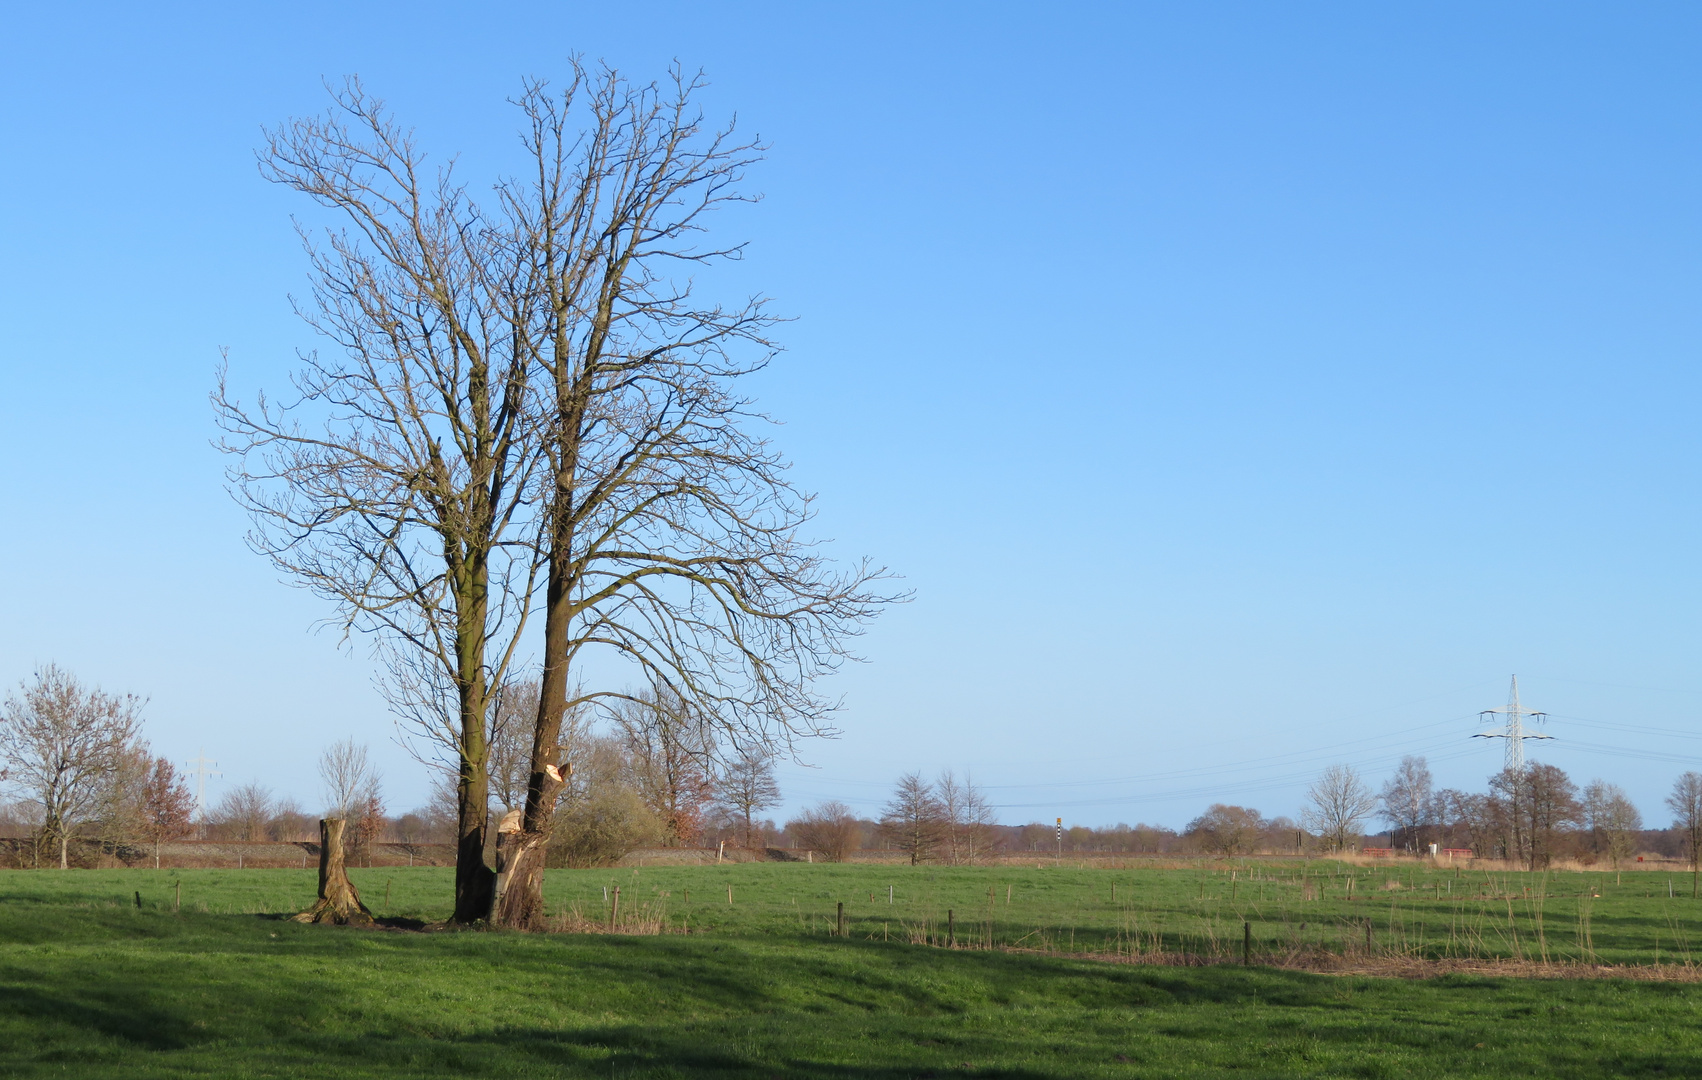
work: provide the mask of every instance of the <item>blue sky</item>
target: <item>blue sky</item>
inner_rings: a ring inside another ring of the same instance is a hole
[[[398,810],[424,799],[425,773],[395,746],[364,646],[312,628],[328,612],[243,548],[243,519],[223,491],[206,394],[222,347],[242,385],[278,387],[312,338],[289,311],[307,271],[289,216],[309,209],[256,175],[260,127],[324,107],[321,79],[357,73],[476,185],[514,164],[514,113],[504,102],[525,75],[559,75],[573,52],[653,78],[674,58],[711,76],[705,106],[773,144],[753,183],[766,199],[719,224],[752,246],[734,281],[775,298],[788,353],[755,387],[840,553],[889,563],[917,595],[863,639],[868,662],[838,677],[845,734],[784,775],[791,808],[834,796],[872,813],[899,770],[955,768],[988,785],[1006,820],[1182,823],[1213,800],[1295,813],[1310,775],[1339,760],[1379,777],[1402,752],[1428,753],[1441,783],[1477,788],[1500,761],[1497,747],[1469,737],[1517,671],[1528,701],[1555,714],[1538,758],[1624,784],[1652,821],[1674,773],[1702,765],[1698,608],[1699,83],[1702,18],[1691,5],[983,5],[277,5],[17,8],[0,36],[0,370],[0,486],[9,507],[1,533],[0,678],[11,684],[51,659],[108,688],[146,694],[155,749],[181,761],[205,747],[231,783],[255,778],[313,804],[318,749],[352,731],[382,753]]]

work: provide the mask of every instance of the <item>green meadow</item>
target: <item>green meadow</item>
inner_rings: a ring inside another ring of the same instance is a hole
[[[1664,872],[1517,874],[1296,862],[1174,869],[968,868],[772,864],[550,871],[548,901],[561,926],[621,933],[400,932],[301,926],[280,918],[312,899],[314,874],[297,870],[26,871],[0,873],[0,1076],[159,1077],[876,1077],[1649,1076],[1702,1074],[1702,984],[1618,977],[1552,978],[1455,973],[1420,979],[1317,973],[1277,965],[1329,954],[1352,964],[1375,958],[1521,959],[1563,973],[1600,965],[1660,965],[1683,977],[1702,919],[1687,876]],[[350,874],[379,916],[430,922],[446,914],[450,874],[445,869],[375,868]]]

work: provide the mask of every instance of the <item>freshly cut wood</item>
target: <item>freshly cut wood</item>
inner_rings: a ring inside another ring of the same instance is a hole
[[[371,926],[374,922],[372,914],[360,900],[358,893],[346,874],[343,844],[344,818],[329,818],[320,821],[321,837],[318,888],[318,898],[311,908],[292,917],[294,921],[305,923],[330,923],[340,925]]]

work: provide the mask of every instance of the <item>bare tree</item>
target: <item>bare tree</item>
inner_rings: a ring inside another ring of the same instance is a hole
[[[257,781],[250,781],[226,792],[212,807],[208,816],[222,839],[248,842],[266,839],[267,828],[275,812],[275,801],[271,791]]]
[[[500,686],[494,695],[491,709],[488,766],[492,794],[505,811],[519,809],[524,805],[530,768],[531,730],[537,707],[538,681],[535,677],[512,678]]]
[[[861,827],[855,815],[849,807],[839,801],[827,801],[805,811],[785,825],[787,833],[808,851],[820,853],[826,861],[837,863],[844,862],[849,853],[858,849],[861,835]]]
[[[1563,770],[1549,764],[1528,764],[1526,768],[1526,782],[1523,788],[1524,797],[1520,807],[1525,831],[1529,839],[1529,866],[1532,870],[1548,866],[1552,858],[1560,831],[1580,820],[1582,812],[1577,799],[1577,789]]]
[[[616,710],[616,722],[630,763],[631,773],[644,800],[666,825],[670,845],[695,845],[714,794],[713,777],[710,767],[715,731],[683,701],[665,689],[642,692],[634,698],[621,701]]]
[[[943,771],[934,786],[941,809],[945,845],[949,861],[954,865],[973,864],[991,847],[991,829],[995,821],[995,814],[984,794],[967,774],[961,781],[949,770]]]
[[[1334,765],[1327,769],[1308,790],[1308,804],[1301,818],[1308,829],[1323,837],[1333,851],[1348,850],[1350,840],[1358,838],[1363,822],[1377,810],[1378,798],[1349,765]]]
[[[1431,774],[1424,757],[1408,755],[1403,757],[1394,774],[1384,783],[1380,798],[1382,806],[1381,815],[1396,833],[1401,843],[1409,849],[1416,850],[1421,840],[1420,831],[1428,824],[1433,802],[1433,786]]]
[[[355,820],[372,798],[381,800],[382,776],[370,760],[368,748],[350,738],[333,744],[322,753],[318,765],[327,817]]]
[[[1624,859],[1635,853],[1636,835],[1643,828],[1641,816],[1622,788],[1598,779],[1586,786],[1583,793],[1582,808],[1584,821],[1591,832],[1596,850],[1606,852],[1617,871]]]
[[[921,779],[917,772],[901,776],[891,800],[885,805],[880,823],[880,832],[895,848],[908,856],[913,866],[931,858],[945,835],[944,809],[932,785]]]
[[[0,721],[0,760],[6,764],[2,777],[40,803],[43,816],[41,841],[58,845],[60,868],[67,868],[69,842],[94,816],[108,792],[107,783],[118,760],[133,749],[140,733],[142,701],[132,695],[115,696],[82,685],[69,673],[49,663],[8,697]]]
[[[1665,803],[1674,815],[1674,827],[1683,837],[1688,858],[1693,868],[1693,899],[1698,893],[1698,872],[1702,870],[1702,774],[1688,770],[1676,780],[1672,791]]]
[[[719,805],[735,824],[742,846],[749,846],[756,813],[780,805],[781,793],[774,774],[773,757],[761,747],[748,747],[722,767],[717,785]]]
[[[450,747],[457,780],[458,824],[455,919],[468,923],[488,916],[496,877],[485,861],[488,809],[487,744],[489,695],[505,679],[532,595],[533,552],[510,545],[529,498],[536,446],[529,410],[528,294],[521,288],[533,263],[506,219],[484,215],[445,167],[432,172],[411,136],[351,79],[323,117],[292,121],[269,133],[259,161],[264,175],[330,209],[344,224],[317,238],[303,232],[315,278],[312,303],[297,307],[305,321],[336,346],[333,357],[305,354],[291,401],[241,403],[221,370],[213,399],[232,459],[230,487],[256,523],[249,542],[287,575],[335,604],[342,631],[374,632],[393,675],[389,684],[396,707]]]
[[[886,600],[869,590],[880,572],[864,564],[837,574],[803,535],[811,498],[790,484],[783,459],[753,429],[763,421],[734,383],[765,366],[775,350],[766,336],[773,324],[760,299],[725,307],[693,296],[691,274],[739,256],[739,245],[698,244],[714,209],[751,198],[740,190],[744,170],[760,156],[761,145],[704,125],[693,98],[703,83],[676,70],[666,85],[637,85],[608,69],[592,74],[576,67],[562,94],[533,82],[519,100],[533,172],[501,190],[527,260],[531,321],[524,335],[546,412],[540,555],[547,562],[543,671],[524,832],[501,858],[507,885],[496,917],[505,925],[532,926],[542,914],[542,857],[560,777],[558,726],[575,704],[623,696],[607,682],[569,689],[598,654],[620,658],[723,732],[715,741],[733,750],[827,733],[834,704],[814,691],[815,679],[846,659],[846,641]]]
[[[163,842],[189,836],[193,832],[195,803],[184,779],[178,776],[174,767],[166,758],[160,757],[153,760],[138,794],[141,813],[141,833],[155,847],[156,869],[160,868],[160,850]]]
[[[1204,814],[1190,822],[1184,830],[1184,834],[1194,837],[1210,850],[1226,856],[1250,852],[1261,838],[1266,825],[1265,818],[1255,809],[1223,804],[1212,804]]]

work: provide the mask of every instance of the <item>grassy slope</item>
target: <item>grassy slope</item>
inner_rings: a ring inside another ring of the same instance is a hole
[[[1027,1077],[1702,1075],[1702,989],[1680,984],[1456,978],[1412,982],[1233,968],[1144,968],[1051,957],[943,950],[818,936],[797,921],[855,884],[867,913],[875,877],[896,877],[889,869],[781,866],[640,871],[552,874],[558,905],[613,880],[655,902],[680,903],[687,886],[706,930],[713,906],[699,892],[717,890],[722,927],[693,936],[611,937],[377,933],[303,927],[269,918],[197,912],[294,908],[312,891],[309,876],[287,871],[183,872],[185,912],[169,912],[169,871],[0,874],[0,1076],[788,1076],[859,1079],[934,1074]],[[362,875],[369,898],[392,882],[392,909],[424,916],[439,912],[447,879],[438,871],[375,870]],[[895,878],[917,909],[1005,882],[1011,871],[936,871]],[[1047,895],[1035,880],[1028,913],[1084,917],[1106,875],[1089,871],[1073,889],[1056,870]],[[148,907],[117,902],[140,889]],[[724,887],[733,880],[736,904],[727,909]]]

